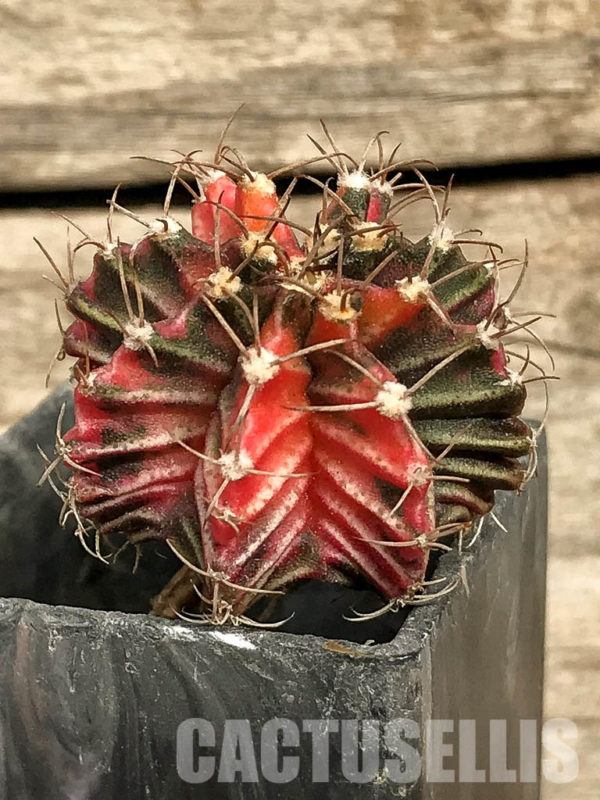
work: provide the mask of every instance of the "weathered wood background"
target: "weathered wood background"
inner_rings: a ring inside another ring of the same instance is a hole
[[[171,147],[185,151],[202,146],[210,153],[223,122],[241,102],[245,103],[231,136],[257,166],[271,167],[314,154],[304,132],[318,133],[318,118],[324,115],[343,147],[359,154],[372,133],[384,127],[404,143],[402,157],[423,156],[453,167],[600,157],[600,4],[594,0],[385,0],[376,4],[362,0],[263,0],[247,5],[231,0],[165,0],[161,4],[88,0],[73,5],[52,0],[30,7],[14,0],[2,0],[0,7],[0,191],[22,193],[4,196],[0,217],[0,427],[5,427],[45,396],[44,375],[59,342],[52,304],[56,291],[40,277],[48,268],[31,239],[35,233],[58,258],[64,252],[66,223],[39,206],[40,195],[32,195],[29,208],[23,191],[44,190],[43,202],[69,214],[94,235],[102,236],[104,209],[74,208],[70,189],[98,187],[108,191],[116,181],[144,186],[164,177],[161,167],[128,159],[131,154],[166,155]],[[539,329],[552,343],[562,381],[553,386],[549,430],[552,485],[546,715],[574,718],[579,728],[580,779],[568,786],[545,785],[544,800],[597,798],[600,781],[600,676],[600,529],[600,336],[600,173],[596,174],[589,173],[462,186],[458,169],[452,216],[455,229],[476,226],[504,245],[508,255],[520,255],[527,236],[532,265],[516,305],[523,310],[547,310],[558,314],[558,321],[544,320]],[[296,200],[298,216],[310,220],[310,198]],[[424,230],[426,209],[410,214],[412,228]],[[542,393],[532,391],[531,414],[542,411]],[[58,364],[49,385],[65,378],[66,365]],[[123,237],[137,235],[130,220],[121,220]],[[90,266],[85,249],[77,262],[83,275]],[[178,208],[174,214],[184,221],[187,210]]]
[[[407,156],[426,156],[443,164],[475,164],[584,156],[600,153],[600,110],[597,103],[600,80],[600,4],[595,0],[350,0],[257,0],[251,3],[228,0],[163,0],[159,3],[115,0],[24,4],[18,0],[4,0],[0,5],[2,44],[0,51],[0,181],[6,188],[96,186],[123,180],[143,182],[163,174],[145,163],[129,161],[131,154],[163,155],[171,148],[190,150],[213,141],[224,120],[243,101],[245,105],[235,140],[258,165],[295,160],[314,153],[304,134],[316,131],[318,118],[324,115],[347,147],[357,150],[378,129],[387,128],[403,139]]]

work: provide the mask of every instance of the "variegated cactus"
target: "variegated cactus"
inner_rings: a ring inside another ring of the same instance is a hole
[[[166,540],[185,565],[157,602],[158,612],[195,606],[213,622],[242,618],[260,595],[283,591],[302,579],[371,584],[385,600],[384,608],[421,600],[429,552],[450,534],[461,533],[493,507],[495,489],[520,490],[527,477],[519,457],[532,453],[533,432],[519,417],[525,398],[523,369],[511,370],[503,344],[506,334],[533,321],[515,322],[498,294],[499,247],[480,240],[481,260],[467,260],[460,246],[469,241],[447,227],[449,190],[431,187],[415,164],[380,163],[375,172],[337,151],[322,156],[337,169],[337,189],[323,183],[314,228],[308,230],[285,217],[296,177],[280,199],[272,176],[252,171],[237,152],[220,145],[213,164],[187,157],[174,164],[164,216],[145,223],[142,237],[132,245],[113,239],[110,221],[108,242],[98,243],[91,275],[82,282],[64,278],[67,308],[76,319],[64,333],[63,349],[75,358],[75,426],[58,439],[58,455],[69,468],[64,509],[76,517],[82,539],[91,529],[100,540],[112,533],[135,545],[150,539]],[[429,198],[434,212],[433,230],[416,243],[403,236],[399,213],[420,198]],[[169,215],[169,202],[176,180],[192,193],[191,232]],[[407,183],[397,170],[411,170],[416,177]],[[113,196],[109,212],[124,211]]]

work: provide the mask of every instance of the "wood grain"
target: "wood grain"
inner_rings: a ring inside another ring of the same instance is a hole
[[[551,528],[551,546],[548,573],[547,639],[545,707],[545,718],[570,718],[576,723],[578,731],[576,748],[579,760],[579,776],[573,783],[566,785],[545,783],[541,800],[597,800],[600,781],[600,725],[598,714],[600,699],[600,681],[598,677],[598,665],[600,661],[600,624],[598,618],[600,603],[600,559],[599,555],[557,556],[553,546],[558,535],[567,537],[571,527],[560,530],[554,524]],[[555,487],[552,493],[554,507],[572,495],[569,490],[564,491]],[[572,468],[580,472],[585,469],[584,461],[571,459]],[[598,536],[598,525],[587,529],[588,540]],[[581,490],[577,498],[580,503],[586,503],[588,499]],[[560,444],[555,433],[554,450]],[[557,459],[555,454],[552,464],[553,469]],[[571,455],[566,451],[562,457]]]
[[[546,708],[547,717],[572,717],[579,727],[580,778],[568,788],[569,800],[596,798],[599,775],[597,758],[600,742],[598,661],[600,657],[600,624],[597,611],[600,604],[600,544],[598,520],[600,516],[600,462],[596,456],[600,448],[600,347],[597,336],[600,313],[600,266],[597,259],[597,210],[600,205],[600,176],[584,176],[567,179],[460,189],[460,172],[453,197],[450,221],[455,230],[474,226],[482,228],[486,235],[504,244],[507,256],[521,254],[525,235],[529,239],[531,266],[515,306],[526,310],[546,308],[559,313],[559,321],[544,320],[540,328],[546,336],[561,343],[554,349],[561,381],[552,386],[552,407],[548,424],[551,476],[550,543]],[[50,271],[30,237],[37,234],[61,263],[64,250],[66,224],[43,209],[0,212],[0,376],[0,426],[8,425],[44,397],[43,376],[59,341],[51,300],[59,293],[39,276]],[[103,236],[104,210],[68,210],[69,214],[94,236]],[[432,211],[425,205],[413,208],[405,227],[408,234],[427,231]],[[300,197],[296,202],[297,218],[309,224],[316,200]],[[139,235],[139,228],[130,220],[121,218],[120,235],[130,239]],[[543,800],[565,797],[565,786],[546,785]],[[529,414],[536,415],[544,409],[540,389],[532,393]],[[91,252],[84,249],[78,257],[78,269],[82,277],[89,271]],[[51,384],[65,378],[66,364],[57,367]],[[149,219],[158,209],[144,206],[135,210]],[[173,215],[185,222],[187,209],[176,208]],[[510,271],[504,273],[507,287],[511,285]]]
[[[202,146],[210,153],[224,121],[242,101],[246,103],[231,137],[255,165],[292,162],[315,154],[304,133],[318,133],[318,118],[324,115],[343,147],[359,153],[374,132],[384,127],[404,142],[403,157],[428,157],[442,164],[482,164],[600,154],[599,56],[600,5],[590,0],[490,0],[484,3],[461,0],[386,0],[375,4],[366,0],[263,0],[245,5],[233,0],[166,0],[160,3],[83,0],[73,5],[54,0],[26,7],[17,0],[5,0],[0,7],[0,186],[6,189],[108,186],[120,181],[143,182],[161,177],[161,169],[128,157],[137,154],[164,157],[172,147],[187,151]]]

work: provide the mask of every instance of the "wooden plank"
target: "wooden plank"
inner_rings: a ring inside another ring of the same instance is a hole
[[[600,782],[600,762],[597,757],[600,747],[600,727],[597,710],[600,700],[600,682],[598,678],[598,664],[600,660],[600,627],[597,610],[600,606],[600,556],[585,554],[561,557],[553,555],[552,537],[548,575],[547,639],[545,718],[566,717],[576,722],[578,731],[577,750],[579,761],[579,777],[567,787],[556,784],[544,783],[543,800],[558,800],[568,796],[570,800],[595,800],[598,796],[598,786]],[[559,489],[554,491],[555,501],[561,502],[570,490]],[[597,527],[588,529],[588,538],[597,531]],[[585,502],[582,490],[579,502]]]
[[[231,138],[257,166],[284,164],[315,154],[304,133],[317,133],[319,116],[325,116],[343,147],[359,154],[371,134],[384,127],[404,141],[403,157],[428,157],[442,164],[479,164],[600,154],[600,108],[598,104],[600,5],[586,0],[571,0],[558,6],[549,0],[518,0],[465,4],[463,0],[371,3],[366,0],[264,0],[243,6],[236,0],[166,0],[159,4],[106,0],[101,9],[92,0],[66,5],[55,0],[28,9],[16,0],[7,0],[0,9],[0,116],[0,185],[3,189],[105,186],[121,181],[142,182],[156,179],[162,172],[146,162],[129,161],[130,154],[165,155],[171,148],[212,150],[224,121],[243,100],[246,104]]]

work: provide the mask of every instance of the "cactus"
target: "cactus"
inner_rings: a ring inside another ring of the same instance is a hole
[[[186,156],[174,164],[163,216],[151,222],[140,220],[145,232],[135,244],[122,244],[111,232],[114,211],[132,214],[111,198],[107,242],[81,241],[96,246],[91,276],[81,282],[61,275],[68,309],[75,319],[62,336],[64,352],[75,357],[75,426],[65,434],[57,430],[57,455],[44,472],[64,498],[63,517],[74,516],[82,542],[95,535],[96,547],[112,533],[137,546],[149,539],[165,540],[184,564],[155,605],[157,614],[195,605],[204,620],[248,619],[247,612],[260,596],[283,592],[302,579],[371,585],[385,600],[382,610],[431,599],[424,585],[429,554],[492,509],[495,489],[521,490],[535,466],[523,467],[521,456],[534,456],[535,435],[519,417],[524,403],[528,354],[519,370],[510,369],[503,339],[516,329],[528,332],[532,319],[517,323],[497,293],[500,247],[480,239],[481,260],[468,260],[460,247],[471,240],[447,227],[449,188],[432,187],[416,164],[380,160],[375,170],[335,150],[318,155],[337,169],[337,189],[322,183],[315,225],[309,231],[285,216],[298,175],[279,198],[274,181],[284,170],[268,175],[251,171],[239,152],[220,144],[213,163]],[[423,197],[429,200],[435,216],[430,234],[415,243],[402,235],[398,214]],[[169,215],[169,205],[176,182],[192,194],[191,233]],[[63,489],[51,473],[60,460],[70,469]]]

